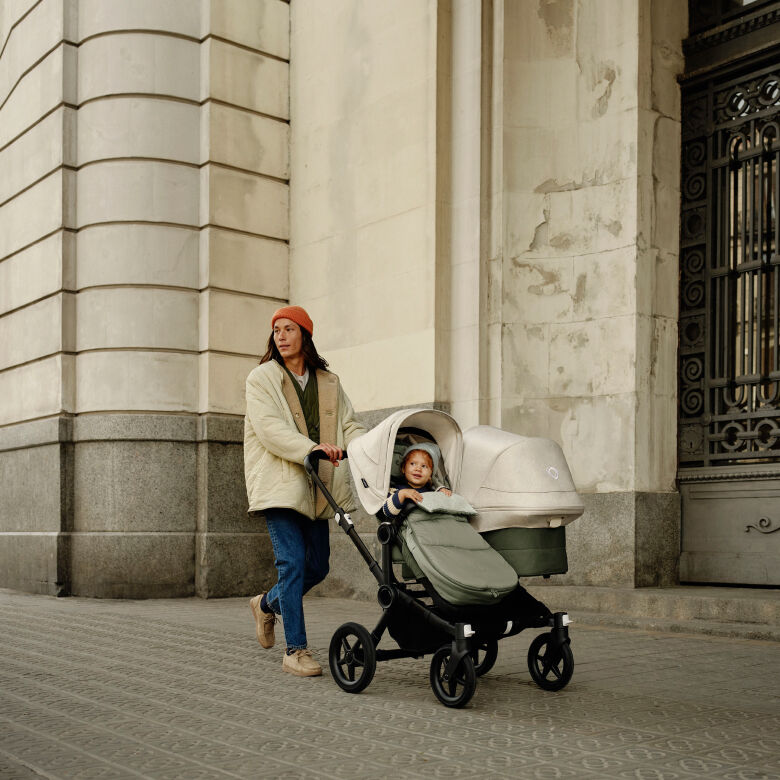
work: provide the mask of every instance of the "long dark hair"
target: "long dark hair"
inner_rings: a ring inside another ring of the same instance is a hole
[[[306,366],[313,370],[328,370],[328,364],[326,360],[318,353],[313,341],[312,337],[307,330],[298,326],[302,335],[302,341],[301,350]],[[273,359],[282,366],[284,366],[284,360],[275,344],[273,330],[269,338],[266,352],[260,359],[260,365]]]

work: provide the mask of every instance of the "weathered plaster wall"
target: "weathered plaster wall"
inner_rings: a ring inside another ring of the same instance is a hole
[[[650,584],[675,581],[680,519],[674,487],[676,440],[676,333],[679,136],[679,101],[676,77],[682,63],[680,48],[685,23],[683,3],[579,3],[572,0],[541,0],[537,3],[503,3],[502,175],[502,231],[497,253],[500,258],[502,427],[561,441],[580,492],[592,494],[585,517],[570,528],[571,582]]]
[[[402,0],[388,4],[334,0],[325,7],[316,0],[296,0],[291,6],[291,220],[290,298],[308,309],[315,323],[315,338],[358,409],[376,409],[433,401],[435,390],[435,254],[437,1],[433,0]]]
[[[638,8],[631,2],[578,3],[564,0],[554,3],[504,4],[503,148],[505,201],[502,291],[503,351],[502,411],[504,423],[512,429],[565,442],[567,454],[579,488],[587,493],[633,490],[636,390],[637,131]]]
[[[503,344],[503,415],[507,424],[564,441],[581,490],[588,492],[673,490],[675,467],[677,267],[679,182],[679,91],[675,78],[683,66],[680,45],[686,18],[680,3],[579,3],[563,0],[530,4],[505,3],[503,103],[504,218],[502,296]]]

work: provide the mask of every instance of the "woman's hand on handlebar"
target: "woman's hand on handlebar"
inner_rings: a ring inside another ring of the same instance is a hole
[[[334,466],[338,467],[340,459],[343,459],[344,454],[342,449],[334,445],[327,443],[323,443],[313,448],[313,451],[323,451]]]

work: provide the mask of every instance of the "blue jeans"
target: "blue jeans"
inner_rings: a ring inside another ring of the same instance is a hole
[[[307,647],[302,600],[303,595],[325,578],[329,570],[329,528],[327,519],[311,520],[291,509],[269,508],[264,513],[274,553],[278,578],[277,582],[266,595],[266,600],[271,609],[282,617],[287,649],[302,649]]]

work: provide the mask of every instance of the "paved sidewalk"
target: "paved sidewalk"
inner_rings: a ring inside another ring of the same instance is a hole
[[[687,778],[780,779],[780,643],[573,625],[571,632],[576,671],[569,687],[558,693],[543,692],[530,680],[524,656],[535,631],[502,642],[495,670],[479,680],[472,704],[461,711],[439,705],[428,684],[428,659],[382,662],[370,687],[360,695],[344,694],[329,677],[302,680],[282,674],[280,647],[265,651],[257,645],[247,599],[214,600],[106,601],[52,598],[0,591],[0,778],[298,778]],[[310,643],[326,668],[329,637],[338,624],[352,619],[372,627],[380,611],[374,604],[312,597],[305,602]]]

